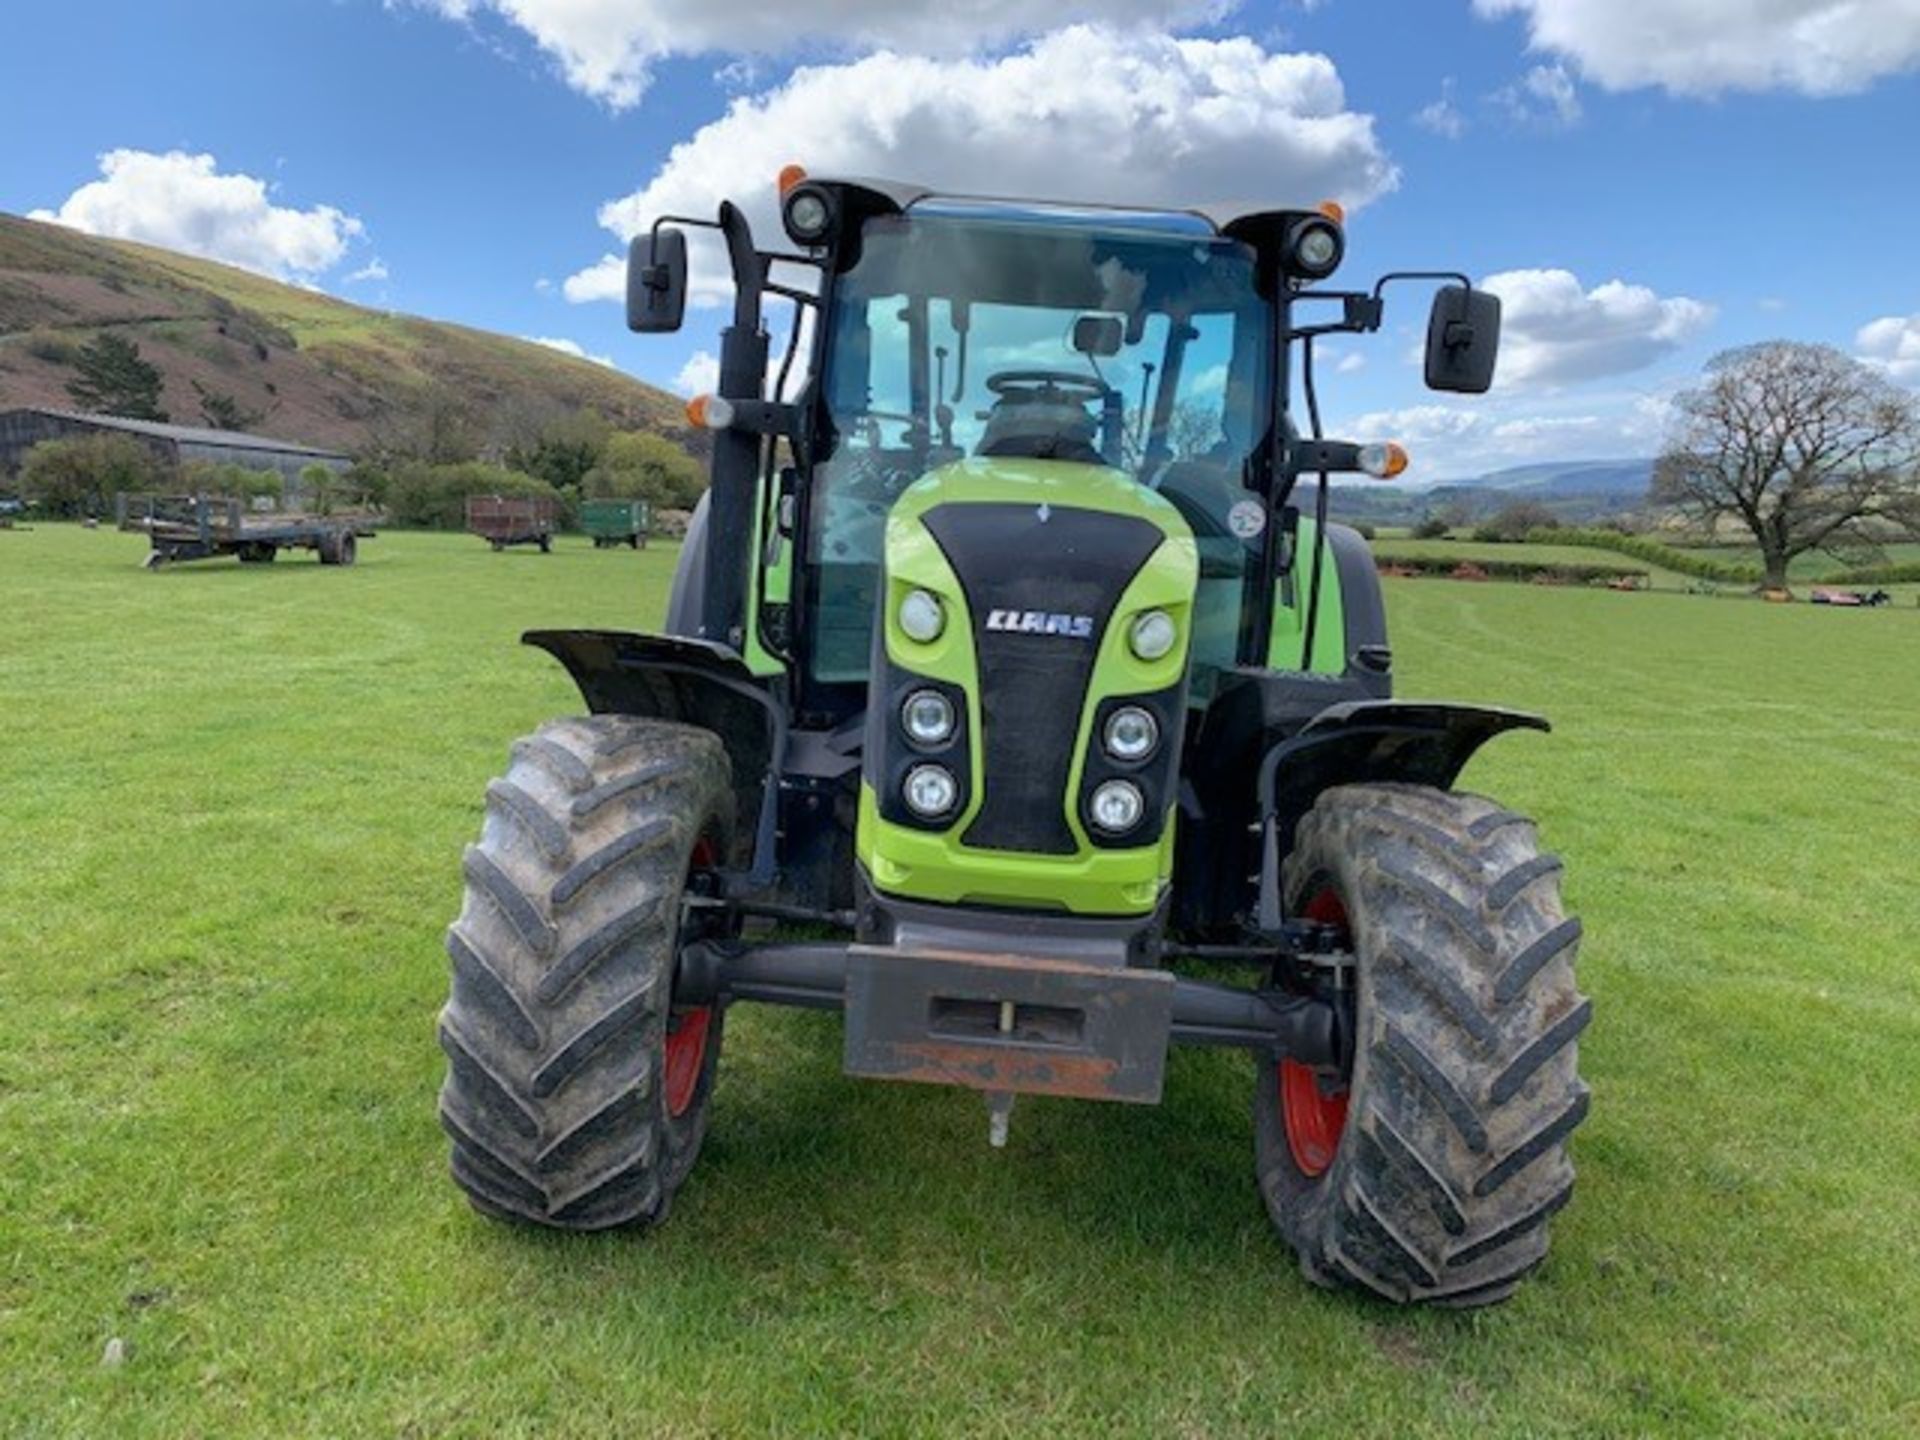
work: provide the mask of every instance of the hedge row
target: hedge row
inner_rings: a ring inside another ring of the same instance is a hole
[[[1729,584],[1758,585],[1763,577],[1759,567],[1715,560],[1645,536],[1627,534],[1599,528],[1557,527],[1533,530],[1527,537],[1530,543],[1577,545],[1610,550],[1659,567],[1700,579]]]
[[[1462,578],[1481,578],[1568,585],[1605,583],[1625,577],[1647,579],[1647,571],[1611,565],[1588,565],[1464,556],[1382,556],[1377,561],[1378,568],[1384,573],[1451,577],[1464,571]]]
[[[1877,585],[1920,582],[1920,562],[1908,561],[1855,567],[1824,578],[1820,583],[1838,585]]]
[[[1527,536],[1529,543],[1557,543],[1607,549],[1664,568],[1701,579],[1730,584],[1759,585],[1763,577],[1760,567],[1721,561],[1647,537],[1594,528],[1547,528],[1534,530]],[[1902,561],[1853,567],[1823,577],[1816,583],[1836,585],[1877,585],[1920,582],[1920,561]]]

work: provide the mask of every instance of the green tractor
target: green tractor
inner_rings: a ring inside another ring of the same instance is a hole
[[[458,1184],[486,1215],[573,1231],[658,1223],[690,1173],[707,1127],[729,1007],[747,1000],[841,1011],[848,1074],[979,1090],[997,1146],[1020,1093],[1158,1103],[1171,1044],[1236,1047],[1251,1054],[1255,1177],[1275,1225],[1312,1282],[1461,1307],[1502,1300],[1547,1253],[1547,1222],[1572,1193],[1567,1140],[1588,1110],[1575,1044],[1591,1013],[1572,972],[1580,925],[1561,909],[1558,862],[1525,817],[1451,786],[1480,744],[1540,718],[1468,705],[1394,700],[1381,590],[1364,540],[1326,519],[1328,475],[1396,473],[1400,452],[1324,439],[1312,382],[1315,338],[1377,331],[1389,280],[1437,281],[1427,335],[1426,383],[1469,394],[1491,384],[1500,320],[1498,299],[1454,274],[1389,275],[1369,291],[1327,289],[1346,245],[1338,207],[1152,211],[942,196],[910,185],[789,172],[780,177],[787,249],[763,252],[731,202],[710,220],[669,217],[635,240],[629,262],[628,324],[641,333],[678,329],[687,297],[687,226],[718,231],[734,282],[716,392],[688,408],[712,433],[711,482],[683,548],[662,634],[547,629],[524,636],[567,666],[588,710],[516,742],[469,850],[440,1039],[451,1064],[439,1107]],[[772,296],[794,308],[777,377],[762,308]]]

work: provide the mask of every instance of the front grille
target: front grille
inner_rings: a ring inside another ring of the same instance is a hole
[[[1164,531],[1145,518],[1074,508],[998,503],[958,503],[935,507],[923,519],[959,580],[968,600],[979,667],[982,763],[980,808],[961,838],[967,847],[1071,855],[1078,848],[1067,818],[1067,782],[1090,677],[1107,624],[1124,591],[1164,538]],[[995,611],[1093,617],[1091,637],[988,628],[988,619]]]

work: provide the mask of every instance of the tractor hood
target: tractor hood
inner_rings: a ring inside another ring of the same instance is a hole
[[[1191,533],[1173,504],[1118,471],[1094,463],[978,457],[935,470],[903,492],[888,515],[879,650],[872,681],[860,850],[876,887],[913,898],[1070,909],[1081,913],[1142,914],[1156,904],[1171,861],[1171,808],[1184,715],[1189,631],[1199,564]],[[1146,762],[1116,768],[1098,739],[1114,709],[1142,707],[1155,716],[1161,743]],[[945,747],[914,746],[901,732],[902,706],[929,686],[948,698],[961,722]],[[942,815],[915,814],[906,799],[907,778],[928,763],[944,766],[958,782],[955,804]],[[1114,779],[1136,787],[1143,801],[1137,823],[1103,832],[1090,809],[1095,790]],[[900,627],[900,606],[914,590],[935,596],[946,620],[936,637],[916,639]],[[1134,622],[1153,610],[1169,616],[1178,638],[1169,650],[1142,660],[1128,641]]]

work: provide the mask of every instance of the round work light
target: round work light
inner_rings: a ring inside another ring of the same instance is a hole
[[[1287,268],[1294,274],[1312,280],[1324,279],[1336,270],[1344,254],[1344,238],[1340,227],[1329,218],[1315,217],[1297,222],[1288,235],[1286,244]]]
[[[789,191],[783,204],[783,221],[789,236],[797,243],[816,246],[825,240],[833,225],[833,209],[828,195],[818,187],[802,184]]]
[[[949,813],[957,802],[958,788],[954,776],[942,766],[931,764],[914,766],[904,779],[903,794],[907,807],[923,819],[936,819]]]
[[[934,746],[944,744],[953,736],[955,728],[955,714],[953,706],[943,694],[932,690],[921,690],[910,694],[902,708],[902,723],[910,740],[920,746]]]
[[[1158,724],[1151,712],[1137,706],[1127,706],[1114,711],[1107,721],[1104,732],[1104,747],[1111,757],[1124,763],[1140,762],[1151,755],[1158,742]]]
[[[1145,804],[1141,789],[1131,781],[1115,779],[1104,782],[1093,793],[1089,807],[1091,820],[1098,829],[1109,834],[1121,834],[1134,828],[1144,815]]]

